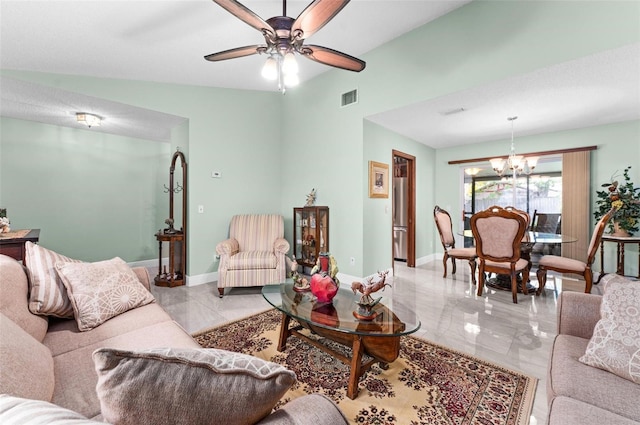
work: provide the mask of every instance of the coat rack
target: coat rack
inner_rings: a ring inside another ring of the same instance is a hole
[[[185,285],[187,250],[187,165],[184,155],[178,148],[174,154],[171,162],[169,186],[165,186],[165,193],[169,193],[169,218],[164,221],[169,227],[160,230],[155,236],[159,244],[159,254],[158,273],[154,280],[157,286],[170,287]],[[174,228],[174,194],[182,191],[182,225],[179,230]],[[178,182],[174,182],[174,174],[176,162],[179,158],[181,162],[182,174],[182,185]],[[162,252],[163,242],[168,243],[169,247],[168,268],[162,264],[163,255]]]

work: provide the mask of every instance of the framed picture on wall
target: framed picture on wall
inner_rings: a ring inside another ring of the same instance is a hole
[[[374,161],[369,161],[369,198],[388,198],[389,194],[389,168],[388,164],[381,163]]]

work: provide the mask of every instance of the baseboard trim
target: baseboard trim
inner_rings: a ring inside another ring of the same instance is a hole
[[[187,275],[186,282],[186,286],[190,287],[208,283],[217,282],[218,280],[218,272],[212,272],[191,276]]]
[[[217,282],[218,278],[218,272],[211,272],[192,276],[186,275],[186,280],[185,285],[189,287],[213,282]],[[148,260],[143,260],[126,263],[131,267],[158,268],[158,259],[150,259]],[[162,258],[162,266],[168,266],[169,262],[168,257]],[[151,276],[152,280],[155,276]]]

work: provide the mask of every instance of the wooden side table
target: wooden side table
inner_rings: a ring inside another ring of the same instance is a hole
[[[8,236],[4,237],[0,233],[0,254],[4,254],[24,263],[26,255],[25,250],[25,246],[26,242],[38,243],[39,237],[40,229],[29,229],[27,233],[23,236],[15,237]],[[13,233],[21,232],[20,230],[8,233],[9,236]],[[25,229],[22,233],[26,231]]]
[[[184,234],[181,230],[173,233],[167,233],[160,231],[155,235],[159,244],[159,261],[158,274],[154,280],[157,286],[171,287],[180,286],[185,284],[184,275],[185,260],[184,255]],[[162,266],[162,248],[163,242],[167,242],[169,246],[169,270]]]
[[[622,237],[604,234],[601,239],[600,254],[601,271],[596,283],[600,283],[599,282],[605,273],[604,268],[604,242],[613,242],[617,244],[616,255],[617,262],[616,267],[616,274],[624,276],[625,254],[625,244],[631,243],[632,244],[638,244],[639,251],[638,262],[639,269],[637,278],[640,279],[640,237]]]

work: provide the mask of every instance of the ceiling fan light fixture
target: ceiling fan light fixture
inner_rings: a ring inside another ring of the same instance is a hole
[[[278,64],[276,59],[272,56],[270,56],[265,63],[262,69],[261,73],[263,77],[268,80],[275,81],[278,77]]]
[[[102,117],[94,114],[83,112],[77,112],[76,115],[77,122],[87,125],[90,129],[93,126],[101,126]]]
[[[282,66],[282,70],[285,75],[297,75],[299,68],[294,53],[290,51],[285,54]]]

